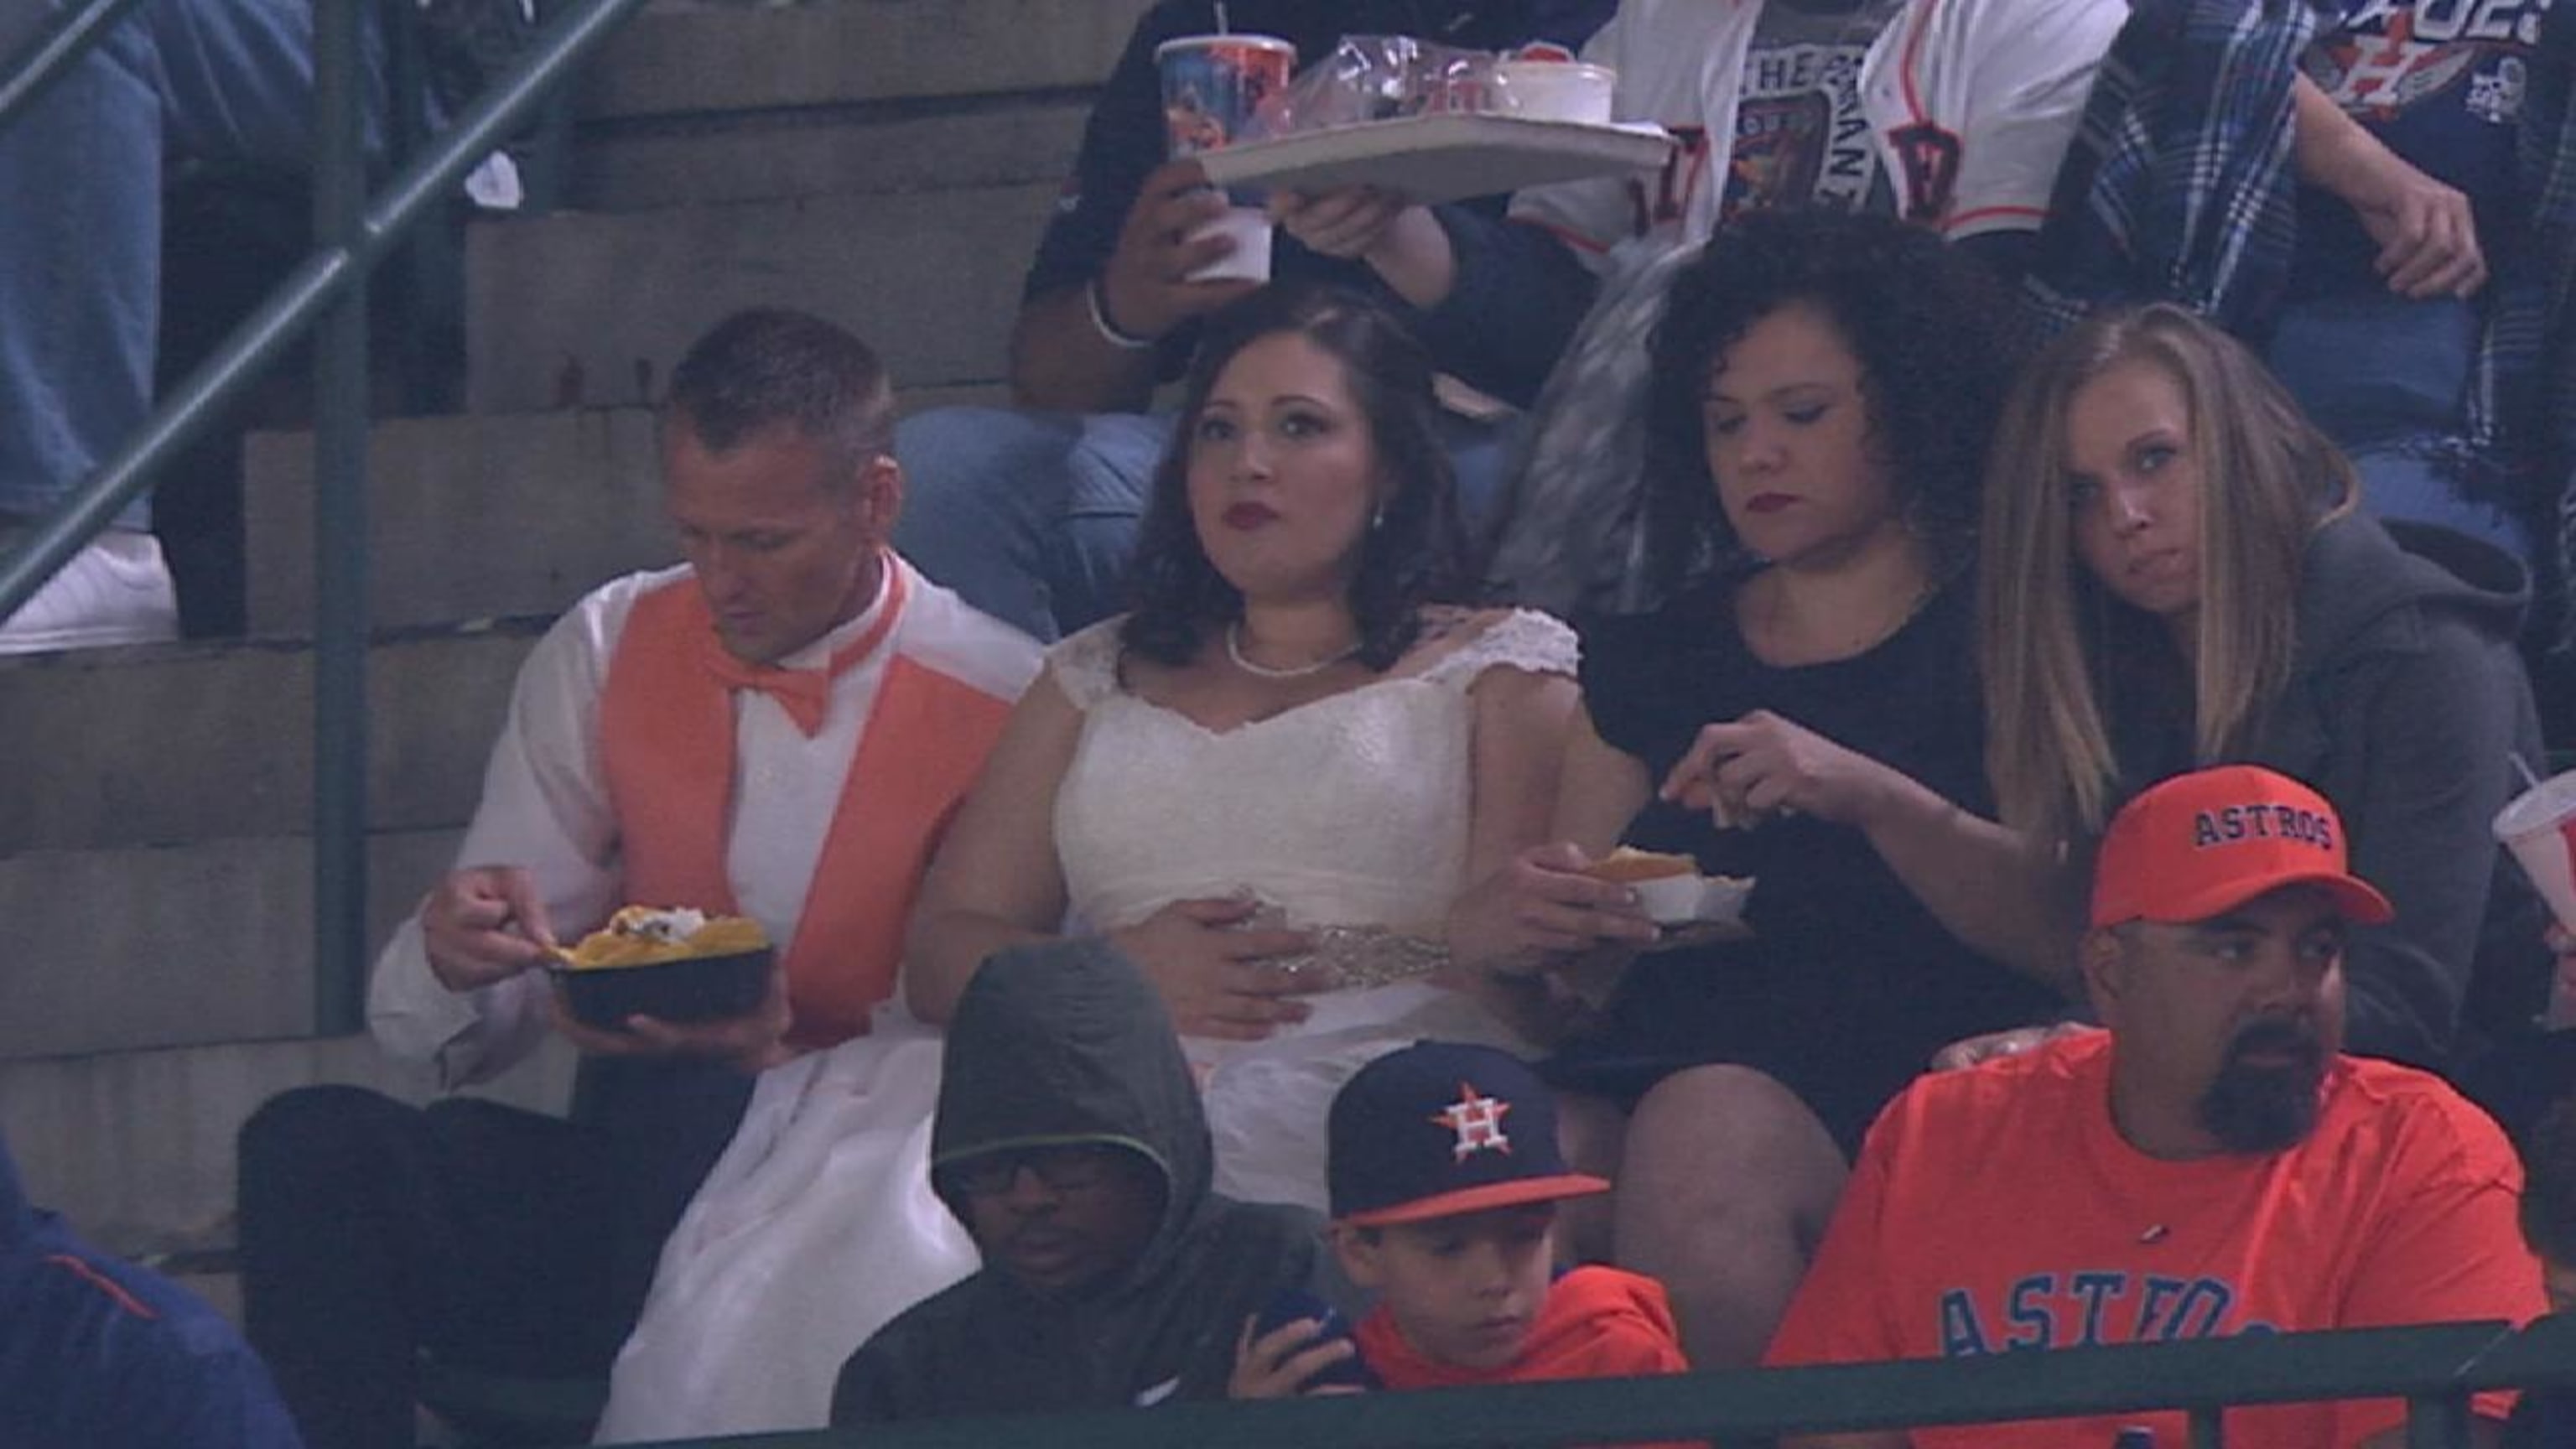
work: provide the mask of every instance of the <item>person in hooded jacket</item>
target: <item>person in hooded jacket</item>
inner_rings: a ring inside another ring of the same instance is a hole
[[[1981,636],[1989,765],[2004,829],[2027,868],[1999,873],[1973,850],[1952,851],[1957,877],[1934,909],[1964,935],[2014,909],[2064,910],[2108,815],[2142,783],[2212,762],[2256,762],[2312,784],[2338,808],[2356,865],[2398,906],[2395,922],[2356,931],[2347,958],[2351,1050],[2443,1070],[2469,1060],[2496,1038],[2525,1031],[2549,989],[2539,903],[2488,829],[2517,786],[2513,758],[2540,759],[2537,711],[2514,643],[2527,593],[2523,568],[2500,550],[2436,526],[2380,523],[2361,511],[2353,467],[2249,352],[2209,322],[2169,303],[2095,316],[2048,347],[2023,376],[1997,434],[1984,515]],[[2018,878],[2043,887],[2020,901],[1993,882]]]
[[[841,1369],[830,1417],[834,1427],[975,1414],[1062,1412],[1225,1397],[1243,1324],[1282,1292],[1330,1287],[1317,1216],[1298,1207],[1238,1203],[1212,1191],[1213,1146],[1194,1082],[1159,995],[1117,951],[1094,937],[1012,948],[986,962],[965,989],[950,1025],[931,1148],[933,1186],[973,1237],[985,1261],[977,1273],[909,1309],[868,1340]]]

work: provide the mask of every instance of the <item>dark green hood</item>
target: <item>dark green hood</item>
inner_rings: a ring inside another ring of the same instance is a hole
[[[962,998],[950,1027],[931,1154],[936,1165],[1014,1146],[1103,1141],[1132,1147],[1160,1166],[1169,1190],[1155,1234],[1134,1265],[1094,1291],[1066,1299],[1037,1296],[1005,1272],[984,1269],[903,1313],[850,1358],[835,1389],[834,1424],[893,1422],[968,1413],[1061,1412],[1224,1397],[1242,1326],[1286,1289],[1326,1289],[1316,1218],[1295,1207],[1234,1203],[1211,1190],[1212,1148],[1193,1080],[1159,997],[1126,959],[1099,940],[1062,940],[1011,950],[984,963]]]
[[[1167,1184],[1162,1222],[1138,1269],[1150,1270],[1208,1201],[1212,1179],[1212,1144],[1192,1075],[1160,997],[1135,967],[1103,940],[1053,941],[1003,952],[981,965],[961,998],[949,1030],[932,1143],[934,1182],[939,1168],[982,1153],[1019,1147],[1080,1142],[1116,1143],[1139,1151],[1159,1167]],[[942,1199],[964,1223],[963,1205],[946,1197]]]

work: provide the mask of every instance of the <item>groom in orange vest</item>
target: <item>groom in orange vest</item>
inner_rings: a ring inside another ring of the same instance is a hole
[[[430,1061],[451,1088],[501,1072],[554,1029],[586,1054],[574,1122],[454,1098],[420,1111],[355,1087],[314,1087],[272,1100],[243,1131],[241,1241],[248,1325],[315,1449],[409,1441],[417,1356],[520,1375],[600,1376],[635,1318],[662,1242],[732,1132],[759,1067],[857,1035],[894,987],[907,913],[930,852],[1039,661],[1036,645],[926,580],[886,546],[903,498],[887,377],[865,344],[819,317],[767,309],[731,317],[698,342],[674,372],[661,433],[667,505],[687,563],[610,581],[570,609],[526,659],[458,862],[379,958],[369,1004],[375,1037],[395,1054]],[[687,1025],[637,1017],[603,1030],[567,1018],[541,967],[551,950],[627,902],[753,916],[780,948],[768,1001],[741,1019]]]

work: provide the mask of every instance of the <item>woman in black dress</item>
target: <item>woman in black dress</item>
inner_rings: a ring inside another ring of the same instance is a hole
[[[2000,964],[1950,934],[1917,899],[1933,878],[1958,867],[1948,844],[1965,823],[1989,815],[1970,576],[1983,456],[2009,375],[2003,304],[1976,268],[1926,233],[1885,218],[1775,211],[1733,222],[1676,283],[1656,343],[1648,507],[1661,607],[1583,628],[1586,707],[1564,766],[1552,845],[1525,853],[1463,901],[1452,923],[1452,950],[1500,976],[1547,982],[1634,952],[1598,1018],[1570,1034],[1550,1070],[1577,1101],[1584,1154],[1621,1172],[1606,1250],[1671,1286],[1697,1363],[1742,1363],[1757,1357],[1840,1184],[1844,1156],[1881,1106],[1949,1040],[2027,1021],[2057,1000],[2056,983]],[[1744,940],[1638,954],[1656,935],[1622,888],[1584,874],[1585,864],[1620,841],[1692,855],[1706,873],[1753,877]]]

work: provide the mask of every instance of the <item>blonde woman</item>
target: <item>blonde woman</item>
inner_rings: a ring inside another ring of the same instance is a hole
[[[2486,832],[2512,789],[2511,754],[2537,759],[2537,716],[2513,642],[2526,597],[2522,568],[2499,550],[2437,527],[2380,524],[2359,511],[2353,469],[2253,356],[2221,331],[2180,308],[2163,305],[2096,317],[2053,343],[2024,374],[2000,424],[1985,503],[1980,628],[1988,718],[1987,762],[2004,825],[2046,856],[2064,848],[2067,881],[2081,881],[2089,845],[2125,795],[2165,775],[2226,760],[2260,763],[2312,783],[2345,818],[2356,871],[2380,884],[2398,908],[2393,925],[2358,931],[2347,958],[2352,1048],[2440,1067],[2529,1018],[2547,981],[2535,905]]]

